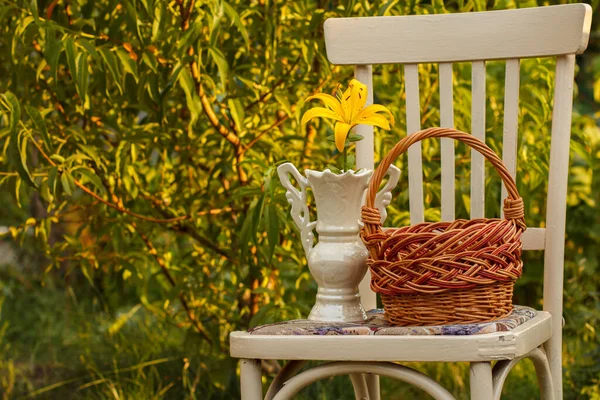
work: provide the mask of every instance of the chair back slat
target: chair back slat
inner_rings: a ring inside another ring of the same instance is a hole
[[[424,221],[423,182],[421,143],[417,142],[409,148],[408,153],[409,194],[410,218],[411,224],[416,224]],[[404,66],[406,95],[406,113],[407,133],[410,134],[421,130],[420,111],[419,76],[417,64],[408,64]]]
[[[446,138],[441,138],[441,200],[441,219],[445,221],[453,220],[455,217],[455,161],[454,140]],[[440,127],[454,128],[453,89],[453,75],[451,63],[439,63],[439,69],[440,111]]]
[[[579,54],[587,47],[591,17],[591,7],[586,4],[572,4],[557,6],[511,10],[450,14],[348,18],[333,18],[325,21],[325,39],[328,59],[334,64],[343,65],[396,63],[405,64],[469,61],[553,56],[564,54]],[[588,27],[582,31],[582,26]]]
[[[471,117],[471,133],[481,141],[485,142],[486,112],[486,66],[484,61],[474,61],[472,64],[472,94]],[[485,214],[485,160],[483,155],[471,148],[471,182],[470,205],[470,214],[471,218],[483,218]]]
[[[518,138],[517,134],[518,126],[519,99],[520,77],[520,61],[517,59],[511,59],[506,61],[505,89],[504,100],[503,144],[502,157],[504,163],[513,178],[516,178],[517,152],[517,146]],[[503,183],[501,201],[501,203],[508,193]],[[502,209],[502,203],[500,208]]]
[[[521,240],[523,244],[523,250],[544,250],[545,246],[546,228],[528,228],[523,234]]]
[[[562,398],[562,378],[561,357],[564,266],[564,254],[568,173],[573,95],[575,54],[558,57],[556,66],[553,115],[552,119],[550,161],[546,218],[546,231],[544,259],[544,270],[543,309],[552,313],[554,317],[552,328],[552,339],[544,345],[551,365],[551,372],[557,393],[555,398]]]
[[[364,136],[364,139],[356,143],[356,166],[357,170],[363,168],[370,169],[374,169],[374,149],[373,126],[369,125],[359,125],[354,128],[354,133]],[[355,78],[366,85],[368,92],[366,105],[373,104],[372,65],[359,65],[355,67],[354,74]]]
[[[354,133],[364,136],[364,138],[356,143],[356,170],[363,168],[374,170],[374,130],[372,125],[359,125],[354,128]],[[365,276],[359,285],[359,291],[361,295],[361,302],[366,309],[373,309],[377,307],[377,295],[370,288],[371,272],[367,271]],[[373,104],[372,65],[356,65],[354,71],[354,77],[358,80],[367,85],[367,100],[366,105]]]

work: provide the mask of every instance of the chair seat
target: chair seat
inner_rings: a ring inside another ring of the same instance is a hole
[[[420,327],[393,327],[384,322],[381,310],[370,310],[368,320],[362,323],[317,323],[305,320],[297,320],[261,326],[246,332],[234,332],[230,334],[231,356],[237,358],[293,360],[341,360],[364,361],[486,361],[502,359],[512,359],[526,354],[549,339],[551,335],[551,313],[516,306],[512,314],[505,319],[492,322],[477,324]]]
[[[508,331],[534,318],[537,311],[531,308],[522,306],[515,306],[511,314],[505,318],[491,322],[447,325],[402,327],[389,324],[384,318],[384,309],[374,309],[367,312],[367,321],[346,323],[340,322],[322,322],[306,320],[293,320],[260,326],[247,330],[254,335],[388,335],[474,335]]]

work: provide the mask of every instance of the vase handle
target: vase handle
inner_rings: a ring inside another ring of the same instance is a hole
[[[279,178],[282,185],[286,190],[286,198],[291,206],[291,215],[296,225],[300,231],[302,244],[307,257],[312,249],[314,242],[314,236],[313,231],[316,225],[316,221],[311,222],[307,202],[306,188],[309,186],[308,180],[303,176],[300,173],[292,163],[283,163],[277,169]],[[290,180],[290,173],[300,186],[300,191],[295,187]]]
[[[376,194],[375,201],[375,207],[379,210],[381,219],[382,225],[387,217],[387,212],[386,207],[390,204],[392,197],[391,191],[395,188],[400,178],[401,170],[394,165],[390,165],[384,176],[388,175],[388,180],[382,189]]]

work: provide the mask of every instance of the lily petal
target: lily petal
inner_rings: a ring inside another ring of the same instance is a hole
[[[362,124],[371,125],[377,126],[386,130],[390,130],[391,128],[387,118],[385,116],[378,114],[372,114],[369,118],[365,118],[355,122],[358,124]]]
[[[341,97],[341,102],[340,100],[344,120],[348,122],[348,123],[351,122],[351,116],[352,118],[351,112],[350,97],[351,99],[352,88],[350,84],[349,84],[347,89],[344,92]]]
[[[337,122],[335,125],[335,144],[338,151],[342,152],[344,148],[345,142],[348,135],[349,131],[352,127],[352,125],[342,122]]]
[[[354,123],[354,120],[359,114],[365,105],[367,98],[367,86],[355,79],[352,79],[349,84],[347,90],[345,91],[341,102],[346,122]]]
[[[351,119],[356,118],[364,107],[366,103],[367,99],[367,86],[354,78],[350,83],[352,88],[351,103],[352,114]]]
[[[395,126],[395,121],[393,115],[388,108],[382,105],[375,104],[367,107],[360,112],[356,118],[356,123],[366,123],[362,121],[369,118],[379,112],[385,112],[389,117],[391,126]]]
[[[301,119],[301,124],[305,124],[310,120],[316,117],[321,117],[333,119],[337,121],[342,121],[341,117],[333,111],[329,109],[322,107],[317,107],[307,110]]]
[[[319,93],[314,95],[307,98],[306,101],[313,100],[313,99],[320,100],[329,107],[343,119],[343,112],[341,104],[339,100],[332,96],[328,94],[324,93]]]

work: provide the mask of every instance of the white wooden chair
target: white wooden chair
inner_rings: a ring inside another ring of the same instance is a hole
[[[453,127],[452,62],[472,62],[472,134],[485,141],[486,89],[486,60],[506,59],[505,107],[502,157],[514,177],[516,169],[520,58],[557,56],[546,221],[546,228],[528,228],[523,237],[524,250],[544,250],[544,307],[534,318],[507,332],[467,336],[280,336],[233,332],[230,337],[232,357],[241,358],[241,387],[243,400],[263,399],[260,360],[266,359],[289,360],[271,386],[265,398],[288,399],[308,384],[329,376],[350,374],[357,399],[379,399],[378,374],[399,379],[421,388],[437,399],[453,398],[449,392],[423,374],[393,362],[427,361],[446,362],[470,361],[471,398],[480,400],[499,399],[504,381],[511,368],[522,358],[530,358],[534,362],[543,399],[562,399],[562,368],[561,363],[563,278],[565,218],[575,56],[587,48],[592,12],[590,5],[573,4],[527,9],[457,14],[329,19],[325,23],[325,36],[328,59],[334,64],[355,65],[355,77],[369,86],[369,103],[372,102],[372,64],[403,63],[405,72],[407,133],[420,130],[418,63],[439,63],[440,79],[441,126]],[[411,224],[422,222],[424,217],[421,148],[416,145],[409,149],[408,163]],[[454,219],[455,180],[454,173],[454,145],[450,139],[442,139],[441,149],[442,177],[442,220]],[[484,159],[479,153],[472,153],[471,202],[471,218],[484,217]],[[373,168],[373,131],[371,126],[358,126],[357,131],[366,138],[357,144],[357,168]],[[375,308],[375,294],[370,291],[368,274],[360,287],[365,309]],[[296,375],[307,360],[330,361]]]

